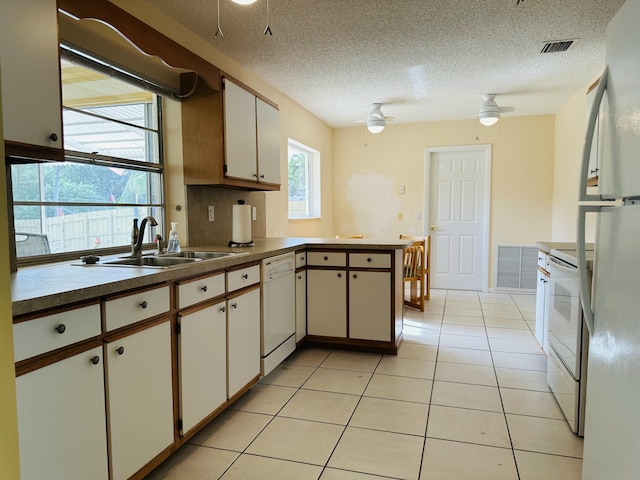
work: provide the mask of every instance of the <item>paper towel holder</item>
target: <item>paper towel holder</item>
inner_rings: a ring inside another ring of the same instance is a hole
[[[228,242],[228,247],[234,248],[247,247],[254,247],[255,245],[252,239],[247,242],[242,242],[234,241],[233,239]],[[245,205],[246,201],[242,199],[237,200],[238,205]],[[250,223],[251,219],[248,219],[249,223]],[[235,220],[234,222],[234,229],[235,227]],[[235,234],[231,236],[235,237]],[[249,228],[250,230],[250,225]]]

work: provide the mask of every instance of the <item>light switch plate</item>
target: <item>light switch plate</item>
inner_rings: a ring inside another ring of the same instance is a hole
[[[253,206],[252,207],[252,219],[254,222],[257,218],[257,207]]]
[[[214,206],[208,206],[208,218],[209,222],[213,222],[215,217],[214,212]]]

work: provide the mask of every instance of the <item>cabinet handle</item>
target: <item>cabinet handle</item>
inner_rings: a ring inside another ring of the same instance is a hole
[[[258,178],[258,174],[256,173],[252,174],[253,177]]]
[[[225,311],[226,313],[226,307],[222,306],[219,310],[224,313]]]
[[[58,135],[55,133],[51,133],[49,137],[50,140],[54,142],[58,141]]]
[[[96,355],[91,358],[90,361],[93,365],[97,365],[98,364],[100,360],[99,356]]]
[[[372,258],[368,257],[367,260],[367,262],[372,262]]]
[[[324,256],[324,260],[327,261],[328,260],[328,256]]]
[[[353,278],[356,279],[357,279],[357,274],[353,274]]]
[[[265,177],[265,175],[263,174],[259,176],[261,177],[259,178],[264,179]]]
[[[339,273],[337,274],[338,278],[341,278],[343,276],[341,275],[343,274]]]
[[[59,324],[55,329],[58,334],[62,334],[65,332],[66,328],[67,327],[63,324]]]
[[[242,278],[246,280],[247,278],[248,280],[248,274],[244,274],[243,273]]]
[[[296,277],[300,280],[303,278],[301,277],[303,276],[299,275]]]
[[[118,355],[123,355],[125,350],[123,346],[118,347],[116,350],[115,350]]]
[[[230,305],[235,309],[237,309],[238,306],[237,303],[234,303]]]
[[[205,285],[201,287],[201,289],[203,292],[207,292],[207,285]]]
[[[147,301],[146,300],[142,302],[138,305],[143,309],[146,309],[148,305]]]

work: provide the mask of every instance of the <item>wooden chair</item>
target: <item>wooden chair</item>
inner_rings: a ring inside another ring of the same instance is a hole
[[[405,304],[424,311],[424,301],[430,299],[430,237],[420,237],[400,235],[400,239],[412,240],[413,242],[404,252],[404,268],[403,272],[404,281],[410,283],[410,298],[404,301]],[[418,283],[419,285],[419,295],[418,292]]]

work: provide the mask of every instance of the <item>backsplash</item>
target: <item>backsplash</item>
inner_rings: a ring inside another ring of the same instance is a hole
[[[232,238],[232,206],[237,204],[238,200],[244,200],[246,204],[256,207],[257,211],[256,220],[252,221],[252,239],[262,238],[266,237],[266,198],[264,192],[253,192],[208,186],[187,186],[186,206],[187,212],[187,245],[192,246],[217,245],[226,245]],[[208,221],[208,208],[211,204],[215,208],[215,219],[212,223]]]

